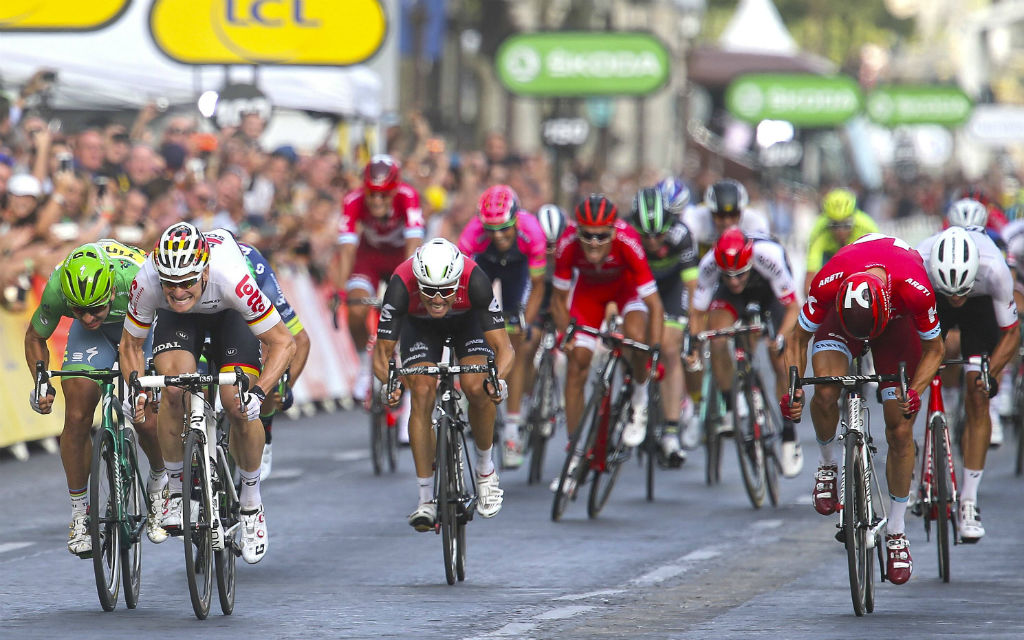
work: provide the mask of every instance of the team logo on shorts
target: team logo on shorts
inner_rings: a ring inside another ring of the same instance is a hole
[[[179,330],[180,331],[176,331],[176,335],[180,338],[185,340],[189,339],[189,335],[187,332]]]

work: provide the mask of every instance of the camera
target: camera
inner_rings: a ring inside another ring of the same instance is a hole
[[[57,77],[57,73],[51,70],[47,70],[40,74],[40,79],[46,82],[51,83],[55,82]]]
[[[96,188],[97,198],[102,199],[105,195],[108,187],[109,179],[105,176],[98,176],[94,178],[93,182]]]
[[[57,154],[58,168],[58,172],[69,172],[73,171],[73,154],[70,152],[64,151]]]

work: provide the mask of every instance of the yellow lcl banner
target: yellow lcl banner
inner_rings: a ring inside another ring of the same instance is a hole
[[[88,31],[100,29],[115,21],[127,8],[132,0],[1,0],[0,5],[0,31]]]
[[[149,17],[149,26],[154,43],[167,57],[185,64],[255,64],[340,66],[360,63],[373,56],[383,43],[387,30],[387,20],[382,4],[377,0],[154,0]]]

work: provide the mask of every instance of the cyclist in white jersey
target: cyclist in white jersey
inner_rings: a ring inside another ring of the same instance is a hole
[[[706,190],[703,204],[685,208],[682,218],[698,245],[700,254],[704,255],[715,243],[719,236],[727,229],[737,225],[745,233],[753,235],[769,235],[770,228],[767,219],[761,214],[749,208],[749,197],[746,190],[740,182],[729,178],[715,183]]]
[[[966,422],[963,444],[964,473],[959,514],[959,532],[964,542],[977,542],[985,534],[977,503],[977,492],[983,472],[992,426],[989,410],[990,397],[997,392],[1000,372],[1014,355],[1020,342],[1016,304],[1014,300],[1013,277],[999,249],[981,227],[952,227],[926,239],[916,248],[922,257],[936,293],[938,318],[944,335],[956,326],[960,329],[959,344],[947,336],[946,354],[961,352],[966,357],[984,354],[990,355],[989,392],[984,391],[978,366],[967,365],[965,398]]]
[[[159,375],[176,375],[195,372],[206,335],[210,336],[211,371],[233,371],[237,365],[250,376],[250,390],[239,400],[233,386],[220,387],[221,400],[230,421],[232,454],[237,462],[241,477],[242,557],[251,564],[261,561],[268,547],[268,536],[260,489],[260,472],[265,433],[258,415],[268,389],[273,389],[289,364],[296,349],[294,339],[273,304],[258,287],[235,240],[229,232],[221,229],[203,234],[191,224],[181,222],[166,229],[132,284],[121,342],[120,364],[125,376],[144,370],[142,342],[154,321],[154,362]],[[162,513],[162,526],[170,532],[181,527],[182,422],[186,398],[180,389],[168,388],[163,392],[158,415],[158,434],[169,478],[167,499]],[[125,415],[134,417],[140,415],[145,395],[126,399]]]

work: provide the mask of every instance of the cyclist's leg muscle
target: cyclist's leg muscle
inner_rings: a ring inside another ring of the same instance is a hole
[[[644,311],[632,309],[627,306],[624,316],[623,333],[628,338],[644,343],[648,343],[647,328],[648,314]],[[649,358],[648,353],[641,351],[630,351],[629,360],[635,378],[639,383],[647,380],[647,371],[646,364]]]
[[[92,450],[90,432],[96,407],[100,398],[100,389],[94,381],[83,378],[65,378],[61,384],[65,400],[65,415],[64,428],[60,438],[60,453],[69,488],[77,489],[86,485],[88,481]]]

